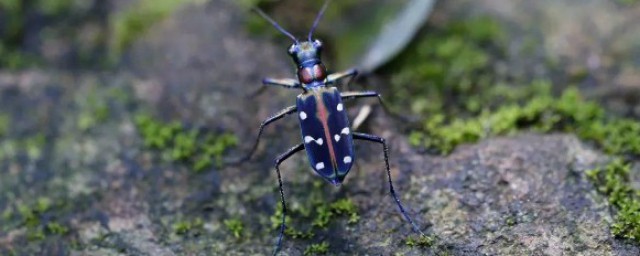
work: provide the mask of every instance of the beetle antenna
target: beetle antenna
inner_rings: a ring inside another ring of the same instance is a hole
[[[259,8],[253,7],[252,10],[256,12],[274,26],[274,27],[285,35],[292,39],[294,42],[298,43],[298,41],[291,33],[287,31],[283,28],[275,21],[271,18]]]
[[[325,1],[315,20],[311,29],[308,36],[308,41],[312,41],[312,36],[319,23],[319,22],[323,16],[325,11],[327,8],[330,1],[331,0],[325,0]]]

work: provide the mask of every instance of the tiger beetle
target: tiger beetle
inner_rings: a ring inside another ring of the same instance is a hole
[[[313,34],[330,1],[326,0],[316,18],[308,35],[307,41],[300,41],[283,28],[260,9],[254,8],[256,12],[282,33],[295,42],[287,49],[297,68],[297,79],[282,79],[266,78],[261,82],[266,86],[280,86],[291,89],[299,89],[303,92],[297,96],[296,104],[283,109],[276,114],[263,121],[259,129],[258,136],[250,152],[238,162],[249,160],[256,149],[264,128],[275,121],[296,112],[299,119],[303,142],[291,148],[277,157],[275,161],[275,167],[278,179],[282,210],[282,218],[279,233],[273,254],[276,255],[280,249],[285,229],[285,217],[287,209],[283,189],[283,185],[279,167],[281,163],[296,153],[305,149],[310,163],[315,172],[330,183],[337,186],[341,184],[351,168],[355,159],[353,139],[378,143],[383,146],[385,165],[391,194],[401,213],[412,226],[415,233],[425,236],[405,210],[394,190],[389,166],[388,147],[384,139],[374,135],[351,131],[343,100],[370,97],[376,97],[382,104],[381,95],[374,91],[341,92],[334,86],[340,79],[349,78],[349,84],[358,73],[356,69],[335,73],[328,73],[320,58],[322,50],[322,42],[313,38]]]

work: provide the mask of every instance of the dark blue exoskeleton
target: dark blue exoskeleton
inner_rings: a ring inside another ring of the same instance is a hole
[[[266,19],[276,28],[294,41],[288,51],[297,67],[297,79],[278,79],[268,78],[263,80],[263,85],[275,85],[287,88],[300,89],[304,92],[297,97],[296,105],[288,107],[270,117],[261,124],[257,138],[249,154],[237,162],[242,162],[250,159],[257,147],[261,135],[265,126],[287,115],[296,113],[300,123],[302,138],[303,142],[293,147],[286,152],[277,157],[275,163],[279,184],[283,213],[280,231],[274,251],[274,255],[279,251],[285,227],[286,204],[283,191],[279,165],[295,153],[305,149],[310,163],[315,172],[332,184],[337,185],[341,184],[351,168],[355,158],[353,146],[353,139],[380,143],[383,147],[387,174],[391,193],[402,214],[411,224],[415,232],[424,235],[405,211],[394,190],[391,178],[388,156],[388,148],[384,139],[374,135],[359,133],[351,131],[343,100],[364,97],[377,97],[382,103],[380,94],[374,91],[354,92],[340,92],[333,85],[338,81],[345,78],[349,78],[348,84],[357,75],[357,71],[353,69],[343,72],[328,74],[320,59],[323,44],[318,40],[313,40],[312,35],[330,1],[326,1],[315,20],[306,42],[300,42],[259,9],[254,10]]]
[[[311,89],[310,92],[299,95],[296,103],[305,148],[311,165],[316,172],[333,184],[340,184],[350,169],[354,158],[352,135],[349,126],[348,118],[345,112],[340,93],[335,87],[327,88],[323,84],[322,88],[315,89]]]

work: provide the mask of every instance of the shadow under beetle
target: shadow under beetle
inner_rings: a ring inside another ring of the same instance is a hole
[[[296,112],[299,120],[303,142],[291,148],[277,157],[275,161],[275,167],[277,174],[283,214],[279,233],[273,254],[276,255],[280,249],[285,227],[285,216],[287,211],[279,165],[294,154],[305,149],[310,163],[315,172],[333,185],[340,185],[350,170],[355,159],[353,140],[361,140],[379,143],[383,146],[385,165],[391,194],[403,216],[412,226],[415,232],[424,236],[420,229],[406,212],[395,192],[392,183],[388,157],[388,146],[383,138],[369,134],[354,132],[350,130],[349,120],[343,104],[343,100],[368,97],[376,97],[382,103],[380,94],[374,91],[340,92],[333,85],[341,79],[349,78],[348,84],[357,74],[357,69],[352,69],[342,72],[328,74],[320,59],[322,48],[322,42],[312,38],[314,32],[330,1],[326,1],[317,16],[309,33],[307,41],[300,41],[260,10],[256,8],[254,10],[281,32],[295,42],[287,50],[296,65],[297,73],[297,79],[282,79],[266,78],[261,82],[266,86],[280,86],[291,89],[299,89],[303,91],[297,98],[296,105],[287,107],[262,122],[257,138],[250,152],[238,162],[249,160],[256,149],[264,128],[273,122]]]

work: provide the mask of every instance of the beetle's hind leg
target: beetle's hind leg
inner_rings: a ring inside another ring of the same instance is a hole
[[[353,138],[357,140],[362,140],[379,143],[383,145],[384,157],[385,165],[389,184],[390,192],[398,207],[405,219],[411,224],[414,231],[420,235],[425,236],[418,226],[406,212],[394,189],[390,171],[389,159],[388,154],[388,147],[385,141],[385,139],[374,135],[361,133],[353,133]]]
[[[287,151],[276,158],[275,163],[275,167],[277,174],[279,185],[279,190],[281,198],[282,214],[281,224],[279,233],[273,254],[275,256],[280,249],[282,240],[284,234],[285,226],[285,216],[287,211],[285,199],[283,189],[283,185],[280,171],[279,166],[282,162],[286,160],[294,154],[304,149],[304,145],[305,144],[301,143],[291,148]]]

